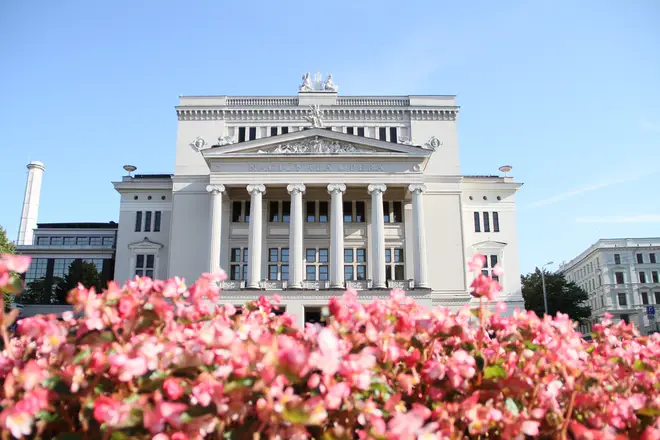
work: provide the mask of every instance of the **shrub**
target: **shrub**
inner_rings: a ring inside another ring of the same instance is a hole
[[[101,294],[81,286],[68,293],[75,310],[58,319],[53,315],[25,318],[18,323],[16,336],[1,327],[4,350],[0,356],[1,400],[0,424],[5,436],[41,438],[134,439],[175,440],[205,438],[355,439],[562,438],[628,438],[659,439],[660,435],[660,334],[642,338],[633,326],[607,321],[594,326],[593,343],[585,342],[566,316],[540,318],[530,312],[516,311],[508,318],[487,311],[483,301],[496,295],[500,285],[481,274],[472,285],[474,295],[481,298],[480,308],[453,313],[440,307],[430,310],[415,304],[400,291],[393,291],[388,300],[361,304],[353,291],[329,300],[327,326],[296,327],[291,316],[272,313],[276,305],[263,298],[248,304],[240,313],[231,305],[219,306],[218,276],[205,275],[189,288],[178,278],[161,282],[139,277],[122,287],[112,282]],[[0,289],[16,288],[18,281],[9,271],[25,271],[26,261],[7,256],[0,260]],[[469,265],[478,274],[484,260],[478,255]]]

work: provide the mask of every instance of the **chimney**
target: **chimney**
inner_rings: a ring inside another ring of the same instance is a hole
[[[28,173],[21,218],[17,245],[32,245],[34,230],[37,226],[37,221],[40,197],[40,192],[43,173],[45,169],[43,163],[37,161],[33,161],[27,165]]]

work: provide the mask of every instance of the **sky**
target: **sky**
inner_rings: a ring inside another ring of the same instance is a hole
[[[78,1],[4,0],[0,2],[0,223],[15,241],[20,219],[28,161],[38,160],[46,164],[39,213],[39,222],[118,221],[119,196],[110,184],[123,176],[122,164],[133,163],[141,173],[173,173],[177,120],[174,108],[180,95],[295,95],[303,72],[331,72],[343,95],[455,94],[461,109],[458,121],[461,174],[497,174],[499,165],[513,165],[512,177],[524,184],[517,198],[517,223],[522,274],[550,261],[569,261],[600,238],[660,236],[660,160],[660,2],[654,1],[413,1],[368,0],[323,2],[275,1]]]

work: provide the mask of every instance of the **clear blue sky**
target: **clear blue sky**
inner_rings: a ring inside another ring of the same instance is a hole
[[[39,217],[40,222],[117,220],[119,199],[110,182],[123,176],[122,164],[133,163],[143,172],[172,172],[177,121],[174,108],[181,94],[294,94],[302,72],[332,72],[342,94],[456,94],[460,105],[459,136],[463,174],[496,174],[499,164],[513,164],[513,175],[524,185],[518,199],[521,269],[524,273],[547,261],[568,260],[601,237],[660,236],[659,180],[660,176],[660,3],[656,1],[507,1],[503,2],[393,1],[307,2],[295,1],[157,1],[67,2],[7,0],[0,2],[0,144],[2,171],[0,178],[0,223],[16,239],[25,181],[25,164],[36,159],[46,164]]]

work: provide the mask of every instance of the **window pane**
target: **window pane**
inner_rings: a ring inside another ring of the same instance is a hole
[[[139,232],[141,231],[142,217],[142,213],[141,211],[137,211],[136,213],[135,228],[135,232]]]
[[[249,140],[253,140],[256,139],[256,127],[250,127],[249,130]]]
[[[390,130],[390,139],[389,141],[393,143],[397,143],[397,127],[390,127],[389,132]]]
[[[392,274],[391,265],[386,265],[385,270],[386,268],[386,280],[392,280]]]
[[[659,305],[660,305],[660,292],[654,292],[655,299],[655,303]]]
[[[390,203],[387,201],[383,201],[383,211],[384,221],[385,223],[389,223],[390,221],[390,212],[389,207]]]
[[[276,136],[277,134],[278,127],[270,127],[270,136]]]
[[[151,227],[152,213],[151,211],[147,211],[145,215],[145,220],[144,231],[147,232],[151,231]]]
[[[353,263],[353,250],[351,249],[345,249],[344,252],[344,262],[347,263]]]
[[[614,254],[614,258],[615,264],[621,264],[620,254]]]
[[[481,232],[480,221],[480,216],[478,212],[474,212],[474,226],[475,232]]]
[[[137,255],[136,262],[136,267],[140,268],[144,267],[144,255]]]
[[[282,248],[281,251],[281,262],[289,262],[289,249],[287,248]]]
[[[353,135],[354,133],[354,127],[347,127],[346,129],[346,133],[349,134]]]
[[[487,270],[483,270],[481,271],[482,275],[487,276],[489,276],[489,271]]]
[[[271,280],[277,280],[278,278],[278,266],[276,265],[270,265],[268,266],[269,270],[269,274],[268,279]]]
[[[137,269],[135,273],[135,275],[140,276],[140,277],[144,276],[144,274],[143,270]]]
[[[637,263],[642,264],[643,264],[643,254],[639,253],[637,254],[636,255],[637,259]]]
[[[153,278],[154,272],[153,270],[146,270],[145,272],[145,276],[151,278]]]
[[[147,259],[146,267],[149,268],[154,268],[154,255],[147,255]]]
[[[623,272],[615,272],[616,285],[617,284],[624,284],[624,276]]]
[[[404,280],[404,266],[402,265],[395,265],[395,280]]]
[[[77,237],[76,240],[76,244],[79,245],[88,245],[89,243],[89,237]]]
[[[354,279],[353,272],[354,274],[354,269],[352,265],[345,265],[344,268],[344,279],[347,281],[351,281]]]
[[[231,265],[230,274],[230,280],[239,280],[240,278],[240,266],[238,265]]]
[[[37,242],[38,245],[49,245],[50,243],[50,237],[38,237]]]
[[[379,139],[383,141],[386,141],[387,130],[386,127],[379,127]]]
[[[320,202],[319,203],[319,222],[326,223],[328,222],[328,202],[326,201],[322,201]]]
[[[231,251],[230,262],[240,262],[240,248],[232,248]]]
[[[306,259],[307,263],[315,263],[316,261],[316,249],[306,249]]]
[[[251,203],[250,201],[246,201],[245,203],[244,218],[245,218],[244,222],[249,223],[250,215]]]
[[[63,237],[51,237],[51,245],[62,245],[63,243]]]
[[[248,262],[248,248],[243,248],[243,262],[246,263]]]
[[[311,281],[315,281],[316,279],[316,266],[312,265],[307,265],[306,268],[306,280]]]
[[[358,136],[363,136],[364,138],[365,134],[365,128],[363,127],[358,127],[357,133],[358,131]]]
[[[282,265],[281,268],[281,279],[287,281],[288,281],[289,275],[289,266],[287,265]]]
[[[365,202],[363,201],[357,201],[356,204],[356,217],[355,221],[359,223],[363,223],[366,221],[365,216]]]
[[[102,241],[101,237],[91,237],[90,240],[90,245],[93,246],[101,246]]]
[[[244,142],[246,137],[246,127],[239,127],[238,136],[238,142]]]
[[[483,214],[484,232],[490,232],[490,225],[489,214],[488,212],[484,212]]]
[[[651,253],[649,254],[650,262],[651,263],[655,264],[656,262],[656,255],[655,253]]]
[[[291,201],[283,201],[282,204],[282,221],[285,222],[290,222]]]
[[[277,262],[278,260],[278,255],[279,251],[278,248],[270,248],[269,251],[269,262]]]
[[[319,249],[319,257],[318,261],[321,263],[327,263],[329,258],[329,253],[328,249]]]
[[[500,232],[499,223],[499,216],[498,212],[493,212],[493,231],[496,232]]]
[[[654,283],[658,283],[659,281],[658,277],[658,273],[657,271],[653,271],[652,274],[652,282]]]
[[[391,263],[392,256],[391,249],[390,250],[389,248],[385,250],[385,262],[387,263]]]
[[[647,292],[643,292],[641,293],[642,299],[642,304],[647,305],[649,304],[648,298],[648,294]]]
[[[242,269],[242,280],[247,280],[248,278],[248,264],[243,264]]]
[[[357,249],[357,255],[356,262],[361,263],[366,263],[366,249]]]
[[[318,279],[321,280],[325,281],[329,279],[328,274],[329,273],[328,270],[329,269],[327,265],[323,265],[319,266],[319,275]]]
[[[285,127],[281,127],[281,134],[287,134],[289,131],[289,127],[287,126],[283,126]]]
[[[357,271],[356,276],[357,274],[357,280],[366,280],[366,266],[362,265],[358,266],[357,267]]]
[[[624,306],[622,305],[627,305],[627,299],[625,293],[619,293],[618,296],[619,305]]]
[[[160,231],[161,221],[161,211],[156,211],[154,214],[154,232],[158,232]]]
[[[403,222],[402,209],[402,202],[393,202],[393,222],[398,223],[399,223]]]
[[[399,249],[401,248],[397,249],[394,249],[394,262],[397,263],[403,263],[404,261],[404,254],[403,249]]]
[[[64,245],[75,245],[75,237],[64,237]]]
[[[275,201],[271,201],[269,204],[269,221],[272,222],[278,222],[279,220],[279,202]]]
[[[497,255],[491,255],[490,258],[490,267],[493,268],[497,265],[498,261],[498,259]]]
[[[242,203],[239,201],[234,201],[233,203],[232,201],[232,206],[231,221],[234,222],[239,222],[240,220]]]
[[[640,283],[646,283],[646,276],[645,272],[639,272],[639,279]]]
[[[352,214],[352,202],[348,201],[344,201],[343,204],[343,214],[344,222],[348,222],[349,223],[353,221]]]
[[[315,222],[315,202],[306,202],[306,214],[307,222]]]

